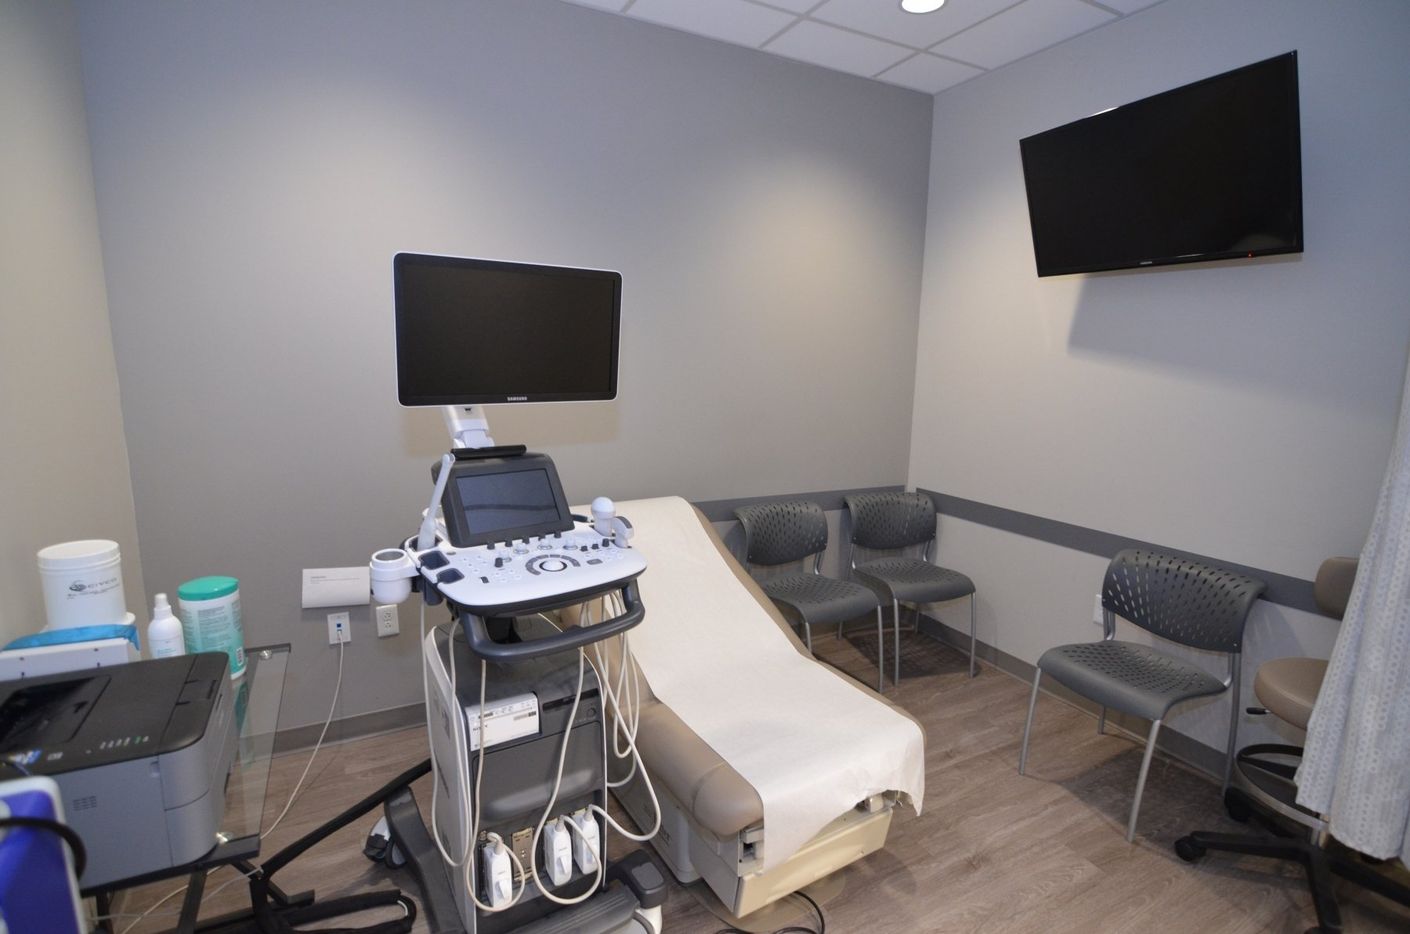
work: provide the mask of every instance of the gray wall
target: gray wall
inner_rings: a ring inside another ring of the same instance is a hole
[[[43,627],[45,619],[35,552],[46,545],[82,537],[117,540],[122,551],[125,593],[129,609],[143,618],[145,601],[123,424],[105,292],[84,107],[76,20],[70,3],[45,0],[0,0],[0,251],[0,437],[5,448],[0,463],[0,644]]]
[[[111,311],[149,588],[169,588],[196,574],[219,572],[241,577],[249,642],[294,642],[285,725],[322,719],[336,663],[320,613],[299,611],[298,567],[352,565],[411,531],[429,492],[427,467],[447,445],[438,414],[395,405],[391,337],[390,255],[403,249],[620,268],[624,276],[621,398],[615,403],[493,411],[494,435],[552,453],[573,499],[680,494],[693,499],[902,483],[906,472],[928,165],[930,102],[925,96],[549,0],[390,3],[311,0],[198,4],[83,2],[78,9]],[[375,641],[365,608],[354,613],[343,716],[417,701],[420,691],[409,603],[400,639]]]
[[[909,481],[913,485],[1307,579],[1326,555],[1360,553],[1393,433],[1410,327],[1407,205],[1410,201],[1410,58],[1410,5],[1396,0],[1169,0],[1139,14],[941,94],[935,100],[930,201]],[[1036,279],[1018,149],[1020,138],[1132,100],[1292,49],[1299,53],[1307,249],[1302,255],[1105,274]],[[1104,560],[949,518],[942,523],[941,559],[974,575],[980,590],[980,637],[1031,663],[1049,645],[1093,638],[1092,607]],[[1247,671],[1269,656],[1328,653],[1336,628],[1330,620],[1265,604],[1250,623]],[[1177,729],[1222,748],[1227,705],[1208,704],[1173,721]]]

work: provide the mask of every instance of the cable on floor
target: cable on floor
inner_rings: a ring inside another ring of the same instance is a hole
[[[811,897],[802,891],[798,891],[791,894],[806,901],[817,915],[818,921],[818,926],[816,930],[802,925],[790,925],[775,930],[770,934],[825,934],[826,930],[825,917],[820,905]],[[714,934],[751,934],[743,930],[732,926],[718,930]]]

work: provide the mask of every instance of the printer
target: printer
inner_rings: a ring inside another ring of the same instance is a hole
[[[115,881],[184,865],[202,857],[214,848],[224,811],[225,786],[237,738],[232,688],[226,653],[198,653],[0,683],[0,760],[17,773],[48,776],[58,783],[68,824],[82,837],[89,859],[80,887],[92,891]]]

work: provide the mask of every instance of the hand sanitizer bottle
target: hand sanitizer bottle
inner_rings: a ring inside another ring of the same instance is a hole
[[[173,614],[166,593],[155,594],[153,615],[147,630],[148,650],[151,658],[159,658],[185,655],[185,645],[182,624]]]

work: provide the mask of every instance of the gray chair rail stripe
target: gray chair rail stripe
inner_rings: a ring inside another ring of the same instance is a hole
[[[784,500],[804,499],[816,502],[824,511],[835,511],[844,508],[844,496],[861,493],[902,491],[904,487],[900,485],[871,487],[803,493],[703,501],[693,502],[694,506],[701,510],[709,521],[714,522],[733,521],[735,508],[754,504]]]
[[[1085,527],[921,488],[919,492],[930,495],[939,513],[1048,543],[1108,558],[1124,548],[1140,548],[1184,557],[1225,568],[1264,581],[1267,586],[1263,599],[1286,607],[1322,615],[1313,598],[1313,582],[1279,573]]]

